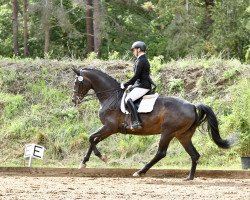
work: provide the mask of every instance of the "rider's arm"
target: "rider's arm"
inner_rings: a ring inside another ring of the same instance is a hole
[[[142,72],[143,66],[143,60],[138,60],[137,64],[135,68],[136,70],[133,77],[128,81],[129,82],[124,83],[125,88],[130,85],[133,85],[136,81],[136,80],[140,78]]]

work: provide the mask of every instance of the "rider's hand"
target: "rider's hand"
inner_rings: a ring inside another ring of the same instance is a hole
[[[123,83],[121,83],[120,86],[121,89],[125,89],[125,87]]]
[[[130,90],[132,87],[132,85],[129,85],[127,88],[127,90]]]

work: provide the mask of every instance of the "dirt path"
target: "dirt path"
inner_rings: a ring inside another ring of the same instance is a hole
[[[198,200],[246,200],[250,199],[250,179],[223,179],[197,178],[193,181],[183,181],[182,179],[166,178],[154,178],[150,177],[138,178],[108,178],[66,177],[40,177],[0,176],[0,200],[43,200],[54,199],[59,200],[63,199],[67,200],[86,199],[92,200],[93,199],[111,199],[109,200],[124,199],[134,200],[138,199],[142,200],[157,199],[165,199],[172,200],[176,199],[181,200],[189,200],[193,199]]]

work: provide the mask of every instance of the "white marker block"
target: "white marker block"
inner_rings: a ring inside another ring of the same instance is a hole
[[[31,167],[32,163],[32,158],[43,159],[43,156],[45,148],[42,146],[34,144],[28,144],[26,145],[25,146],[25,151],[24,156],[25,158],[29,158],[29,167]]]

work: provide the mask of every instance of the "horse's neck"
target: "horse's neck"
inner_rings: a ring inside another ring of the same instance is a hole
[[[98,74],[93,74],[93,73],[89,75],[89,78],[91,81],[93,89],[95,92],[101,104],[102,104],[109,99],[113,98],[111,96],[115,91],[115,90],[119,89],[119,85],[118,82],[115,81],[108,77],[101,76]]]

